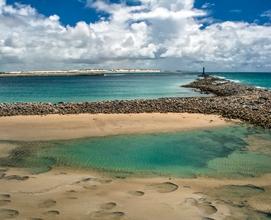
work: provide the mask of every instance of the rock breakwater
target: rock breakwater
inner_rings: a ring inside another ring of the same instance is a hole
[[[266,128],[271,128],[271,91],[266,90],[244,85],[213,77],[206,77],[208,78],[199,79],[184,87],[193,88],[205,93],[211,93],[215,95],[211,97],[172,98],[165,98],[150,100],[130,100],[95,102],[73,103],[66,103],[62,102],[54,104],[50,103],[0,103],[0,116],[31,115],[64,114],[69,114],[90,113],[94,114],[101,113],[145,113],[154,112],[165,113],[169,112],[184,113],[182,112],[193,113],[217,114],[229,119],[239,119],[246,122]]]

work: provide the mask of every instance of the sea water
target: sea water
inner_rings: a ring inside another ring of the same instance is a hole
[[[221,128],[206,129],[171,133],[148,134],[132,135],[123,135],[104,137],[100,137],[63,141],[35,142],[19,143],[22,147],[15,150],[10,157],[1,161],[6,165],[25,167],[35,173],[44,172],[54,167],[67,167],[77,169],[92,169],[118,175],[156,175],[186,177],[205,176],[222,177],[251,177],[271,172],[271,132],[263,130],[259,128],[253,128],[243,125],[235,125]],[[257,151],[252,150],[257,146]]]
[[[0,77],[0,102],[14,103],[15,102],[74,102],[93,101],[133,99],[152,99],[164,97],[182,97],[201,96],[203,95],[189,88],[180,87],[195,80],[198,74],[194,73],[162,72],[163,73],[152,73],[108,74],[97,76],[66,76],[24,77]],[[212,73],[212,75],[223,77],[232,80],[243,83],[266,88],[271,89],[271,73],[238,73],[240,72],[224,73]]]
[[[75,102],[92,101],[115,100],[148,99],[152,99],[164,97],[177,97],[200,96],[201,94],[196,92],[191,89],[181,87],[181,85],[187,84],[196,79],[196,74],[190,73],[168,73],[153,73],[107,74],[99,76],[65,76],[23,77],[0,77],[0,102],[5,102],[9,103],[18,102],[50,102],[54,103],[59,102]]]
[[[212,73],[211,75],[219,76],[237,82],[250,85],[264,88],[271,89],[271,73],[269,72],[226,72],[224,73],[221,72],[217,73]]]

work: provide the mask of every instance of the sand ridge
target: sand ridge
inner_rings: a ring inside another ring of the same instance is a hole
[[[139,114],[100,114],[58,115],[36,116],[22,116],[0,117],[0,140],[26,141],[45,140],[59,140],[80,138],[98,136],[103,136],[123,134],[145,133],[166,132],[182,131],[184,130],[206,128],[229,125],[231,123],[216,115],[191,114],[185,113],[143,113]]]

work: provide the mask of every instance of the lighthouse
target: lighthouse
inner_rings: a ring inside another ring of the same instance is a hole
[[[202,76],[205,77],[206,77],[205,72],[205,67],[203,67],[202,70]]]

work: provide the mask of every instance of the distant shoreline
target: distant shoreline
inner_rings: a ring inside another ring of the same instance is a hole
[[[43,77],[50,76],[102,76],[106,74],[115,74],[144,73],[161,73],[162,71],[158,69],[83,69],[79,70],[66,70],[46,71],[20,71],[4,72],[0,72],[0,77],[29,77],[38,76],[36,77],[45,76]]]

